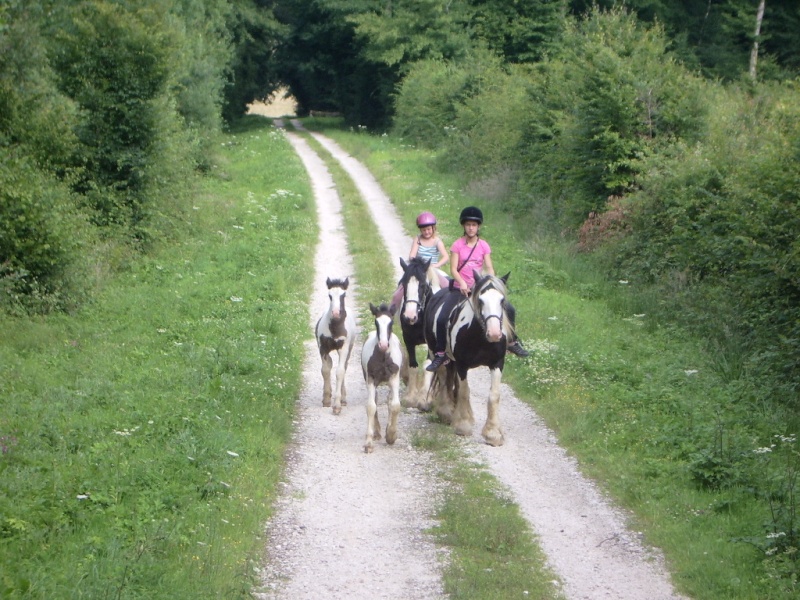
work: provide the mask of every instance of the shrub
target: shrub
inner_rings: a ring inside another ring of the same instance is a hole
[[[427,147],[437,147],[442,143],[455,119],[457,103],[461,100],[468,76],[465,70],[443,60],[423,60],[413,64],[399,86],[395,101],[394,131],[397,135],[414,143]]]
[[[0,294],[0,306],[13,311],[23,310],[40,313],[71,308],[82,299],[84,282],[80,275],[79,251],[85,235],[82,222],[74,207],[69,193],[64,185],[34,168],[29,161],[12,157],[8,152],[0,155]]]

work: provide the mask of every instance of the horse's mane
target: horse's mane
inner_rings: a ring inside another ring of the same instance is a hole
[[[503,279],[494,275],[486,275],[476,281],[469,298],[474,314],[476,315],[480,314],[479,297],[486,288],[492,287],[501,293],[506,300],[508,297],[508,289],[506,284]],[[506,335],[509,339],[513,339],[515,334],[514,327],[508,318],[503,318],[503,328]],[[504,315],[506,311],[504,305],[503,309]]]

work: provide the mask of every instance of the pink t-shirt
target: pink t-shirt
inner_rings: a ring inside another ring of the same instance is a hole
[[[485,256],[491,254],[491,249],[489,245],[486,241],[479,239],[473,251],[467,244],[464,237],[460,237],[451,245],[451,251],[457,258],[457,267],[461,267],[459,273],[471,290],[474,283],[473,270],[481,272],[483,265]]]

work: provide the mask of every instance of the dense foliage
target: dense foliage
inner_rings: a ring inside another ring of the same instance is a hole
[[[278,83],[274,77],[255,72],[232,82],[231,77],[247,70],[241,57],[242,47],[256,37],[247,33],[274,21],[252,1],[244,0],[232,4],[223,0],[189,0],[129,2],[120,0],[89,0],[80,2],[0,0],[0,257],[0,286],[3,306],[9,310],[43,312],[74,307],[101,282],[97,279],[125,260],[126,248],[141,248],[169,232],[169,222],[183,207],[188,179],[210,162],[212,144],[222,125],[223,107],[236,106],[241,115],[246,101],[269,95]],[[270,36],[264,33],[257,40],[264,45]]]

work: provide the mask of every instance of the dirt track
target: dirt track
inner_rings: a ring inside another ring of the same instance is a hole
[[[273,520],[267,525],[268,544],[261,599],[307,599],[444,598],[439,567],[446,558],[425,532],[433,523],[438,493],[431,456],[410,446],[411,432],[429,425],[425,416],[405,408],[400,416],[399,439],[393,447],[380,442],[371,456],[363,453],[366,390],[360,368],[360,343],[352,355],[347,375],[348,405],[338,417],[321,405],[322,383],[319,358],[313,338],[308,338],[304,371],[304,387],[298,405],[295,436],[290,450],[285,484]],[[658,600],[681,598],[672,588],[657,551],[643,547],[638,534],[627,529],[625,519],[579,471],[535,413],[504,384],[500,412],[507,443],[499,449],[485,445],[479,435],[488,394],[488,371],[482,368],[469,373],[477,422],[472,437],[458,438],[467,454],[485,465],[504,486],[530,522],[567,599]],[[326,278],[350,276],[356,288],[348,293],[349,307],[381,299],[360,299],[345,236],[338,195],[328,169],[300,135],[288,130],[286,136],[301,158],[312,181],[320,225],[314,292],[310,299],[309,332],[324,307]],[[315,139],[345,168],[368,204],[390,257],[399,271],[398,256],[406,257],[411,243],[391,203],[367,170],[329,139],[314,133]],[[380,394],[378,414],[385,425],[386,407]]]

